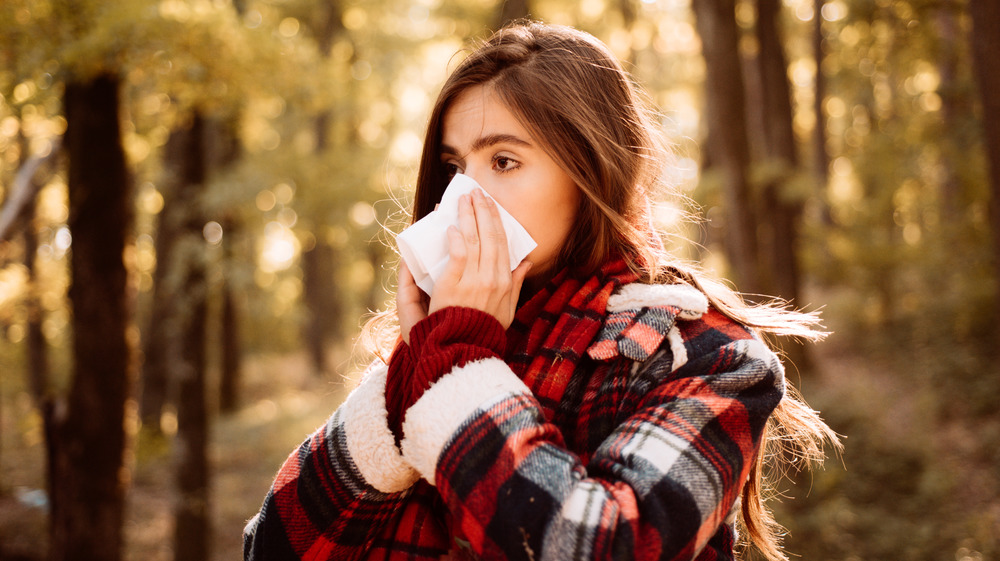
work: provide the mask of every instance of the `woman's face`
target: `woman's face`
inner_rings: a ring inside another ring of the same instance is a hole
[[[533,264],[528,277],[549,273],[567,239],[577,212],[581,194],[574,182],[529,133],[500,101],[492,90],[483,86],[474,86],[462,92],[444,114],[443,121],[441,161],[454,173],[462,173],[472,178],[522,225],[538,245],[527,258]]]

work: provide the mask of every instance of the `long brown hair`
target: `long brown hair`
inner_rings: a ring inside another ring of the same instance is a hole
[[[583,194],[576,220],[554,268],[570,265],[594,271],[613,254],[622,255],[645,283],[684,282],[699,288],[722,314],[765,335],[792,336],[812,340],[821,338],[815,315],[791,311],[779,303],[749,305],[733,290],[669,256],[650,225],[649,202],[669,154],[655,126],[656,112],[610,50],[595,37],[569,27],[522,21],[503,28],[473,50],[448,77],[432,110],[423,146],[411,219],[415,222],[433,210],[449,181],[448,172],[440,159],[444,115],[456,98],[472,85],[489,87],[547,152],[575,182]],[[752,543],[771,561],[787,559],[780,547],[780,530],[763,502],[767,487],[764,466],[769,465],[780,473],[797,464],[823,461],[823,443],[840,446],[835,434],[789,385],[785,396],[769,420],[762,445],[742,494],[742,522]],[[385,330],[390,314],[382,314],[370,331]]]

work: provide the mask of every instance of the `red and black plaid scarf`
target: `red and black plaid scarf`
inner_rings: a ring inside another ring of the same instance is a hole
[[[565,269],[555,276],[542,290],[520,307],[508,332],[506,362],[531,390],[541,405],[546,418],[551,421],[555,410],[579,361],[602,327],[609,297],[621,286],[636,280],[639,276],[630,270],[623,259],[619,258],[607,262],[589,278]]]

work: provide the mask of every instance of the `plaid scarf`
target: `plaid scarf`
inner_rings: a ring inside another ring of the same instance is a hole
[[[597,273],[587,279],[574,275],[572,269],[564,269],[519,309],[507,334],[506,362],[531,390],[540,403],[547,420],[552,421],[555,411],[579,362],[603,325],[609,297],[620,287],[636,280],[639,276],[630,270],[622,258],[607,261]]]

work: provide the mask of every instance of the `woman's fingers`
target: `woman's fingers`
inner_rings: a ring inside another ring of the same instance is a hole
[[[480,190],[476,190],[477,201],[476,214],[482,241],[483,253],[480,259],[484,269],[490,268],[501,278],[508,278],[511,269],[509,261],[509,254],[506,234],[497,204]]]
[[[474,275],[478,271],[481,258],[480,253],[482,248],[472,195],[463,195],[459,202],[458,227],[465,243],[466,259],[464,264],[463,277]]]
[[[521,287],[530,264],[524,263],[511,273],[506,235],[498,207],[495,202],[479,189],[470,194],[464,195],[459,199],[458,225],[450,226],[447,233],[448,237],[450,260],[435,288],[427,309],[429,313],[448,306],[461,306],[479,309],[495,316],[506,328],[512,319]]]
[[[533,264],[532,262],[526,260],[522,260],[518,267],[511,273],[512,285],[510,293],[510,321],[512,321],[515,314],[520,293],[524,281]],[[509,326],[509,322],[503,322],[505,327]]]
[[[521,289],[524,281],[533,264],[532,262],[525,260],[524,259],[512,273],[512,288],[511,292],[515,295],[519,295]]]
[[[408,344],[410,331],[413,326],[427,315],[427,306],[426,297],[417,285],[405,262],[401,260],[398,272],[398,285],[396,297],[396,305],[402,339]]]

